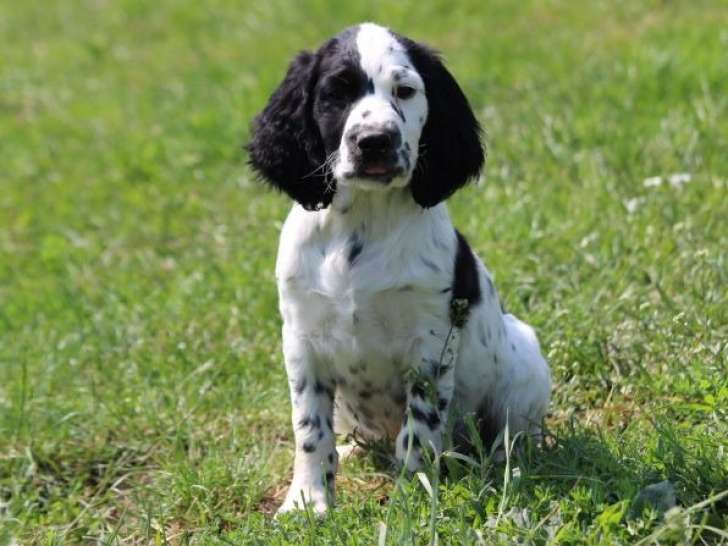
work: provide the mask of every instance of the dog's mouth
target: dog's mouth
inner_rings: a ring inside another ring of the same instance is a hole
[[[394,177],[400,176],[404,173],[404,169],[398,164],[382,160],[370,161],[359,163],[352,172],[347,174],[347,178],[358,178],[387,183],[391,181]]]

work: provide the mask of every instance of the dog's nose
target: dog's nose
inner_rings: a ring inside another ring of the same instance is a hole
[[[363,152],[368,153],[386,152],[391,148],[394,137],[393,133],[390,131],[378,131],[374,132],[366,132],[359,135],[356,142],[357,147]]]

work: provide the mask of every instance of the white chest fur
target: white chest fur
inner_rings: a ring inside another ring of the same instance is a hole
[[[400,425],[404,399],[403,379],[410,353],[418,342],[435,332],[444,336],[449,326],[448,315],[456,239],[444,205],[425,210],[415,205],[406,194],[400,199],[368,192],[356,196],[356,206],[352,206],[350,194],[344,193],[329,209],[313,213],[294,206],[283,228],[276,270],[285,334],[303,339],[314,355],[319,373],[334,380],[337,387],[337,399],[343,407],[336,413],[339,429],[349,429],[354,425],[384,432]]]

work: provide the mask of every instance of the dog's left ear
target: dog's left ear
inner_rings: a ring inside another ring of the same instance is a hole
[[[400,38],[405,44],[409,55],[424,82],[428,105],[428,116],[420,138],[418,162],[412,176],[411,189],[415,201],[424,208],[431,207],[446,199],[470,179],[477,178],[483,165],[485,156],[480,137],[481,129],[465,96],[452,75],[447,70],[436,52],[422,45],[405,38]]]

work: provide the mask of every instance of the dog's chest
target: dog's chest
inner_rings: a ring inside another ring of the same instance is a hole
[[[285,321],[307,340],[317,360],[317,367],[335,382],[337,395],[336,421],[338,430],[344,432],[356,428],[372,435],[393,435],[401,424],[405,400],[404,378],[414,345],[433,328],[447,327],[447,312],[449,273],[442,268],[432,269],[422,263],[419,255],[392,248],[391,243],[361,240],[345,237],[299,247],[299,258],[290,262],[297,264],[284,272],[289,274],[281,280],[282,267],[279,271],[281,310]]]

